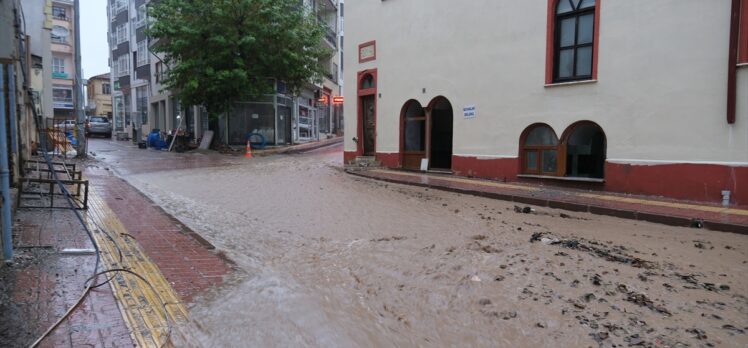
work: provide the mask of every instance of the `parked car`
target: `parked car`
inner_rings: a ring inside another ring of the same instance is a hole
[[[86,124],[86,131],[87,135],[95,135],[93,134],[103,135],[108,138],[111,138],[112,134],[112,126],[110,121],[107,117],[103,116],[90,116]]]
[[[76,126],[76,121],[74,120],[66,120],[64,121],[59,123],[54,126],[54,128],[59,129],[64,131],[73,130]]]

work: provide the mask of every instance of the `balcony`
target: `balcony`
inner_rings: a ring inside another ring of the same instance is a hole
[[[55,21],[60,21],[68,23],[72,22],[72,18],[70,18],[65,15],[59,14],[61,15],[53,15],[52,18]]]
[[[337,35],[336,31],[335,31],[329,27],[326,26],[325,34],[325,38],[327,42],[331,44],[333,48],[337,48]]]

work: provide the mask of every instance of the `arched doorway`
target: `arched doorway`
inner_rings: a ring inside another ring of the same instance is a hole
[[[430,130],[429,167],[432,169],[440,169],[451,170],[453,139],[453,111],[451,103],[445,97],[437,97],[429,103],[430,115]]]
[[[377,91],[376,70],[370,71],[359,72],[358,79],[358,110],[359,114],[358,139],[358,145],[360,153],[365,156],[375,156],[376,152],[376,95]]]
[[[571,177],[604,178],[604,168],[606,157],[606,137],[601,127],[595,123],[590,121],[581,121],[571,125],[564,133],[563,138],[563,143],[566,147],[566,171],[565,175]]]
[[[426,116],[425,111],[419,102],[415,100],[410,100],[404,104],[401,113],[401,142],[402,164],[404,169],[419,169],[422,159],[426,157]]]

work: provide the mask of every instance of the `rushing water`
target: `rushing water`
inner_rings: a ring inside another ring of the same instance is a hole
[[[740,329],[748,325],[748,305],[746,301],[747,237],[731,234],[683,229],[584,214],[561,218],[558,211],[540,209],[536,214],[515,214],[512,203],[358,179],[342,172],[340,148],[332,148],[312,154],[256,158],[243,165],[141,174],[126,178],[236,261],[239,270],[226,284],[195,300],[190,309],[192,321],[177,331],[174,342],[179,346],[227,347],[232,346],[289,346],[348,347],[395,346],[576,347],[601,345],[659,342],[664,345],[718,343],[724,346],[747,346],[747,336],[721,327],[728,324]],[[529,241],[532,232],[552,232],[555,236],[588,240],[655,263],[657,268],[648,270],[613,262],[586,252]],[[676,273],[696,274],[701,282],[729,284],[730,291],[707,291],[702,288],[692,289]],[[626,299],[629,292],[642,293],[674,314],[670,318]],[[707,338],[701,340],[687,330],[695,328],[705,331]],[[700,240],[715,249],[696,249],[692,240]],[[591,280],[596,273],[603,280],[598,286]]]

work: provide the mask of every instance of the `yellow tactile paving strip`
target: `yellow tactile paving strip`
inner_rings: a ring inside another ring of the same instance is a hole
[[[158,268],[147,256],[136,240],[127,235],[127,230],[109,207],[94,191],[89,194],[89,204],[88,217],[90,226],[100,247],[103,269],[126,268],[142,276],[155,288],[158,295],[145,283],[132,274],[124,273],[116,273],[114,280],[109,283],[119,304],[121,312],[130,330],[134,342],[141,347],[153,347],[170,346],[169,335],[176,334],[177,324],[186,322],[188,317],[187,310],[174,290]],[[106,230],[119,246],[123,255],[123,262],[119,261],[119,254],[113,242],[104,234],[98,230],[99,226]],[[114,273],[99,276],[99,282],[111,277]]]
[[[691,204],[661,201],[606,195],[587,193],[568,193],[571,195],[575,195],[580,197],[625,203],[674,208],[735,215],[748,216],[748,210],[743,209],[727,208],[715,206]],[[461,178],[441,176],[434,176],[435,179],[478,186],[512,189],[528,191],[539,191],[539,188],[521,185],[516,185],[475,180]],[[421,177],[425,174],[415,173],[410,173],[377,169],[370,172],[402,176],[417,177]]]

